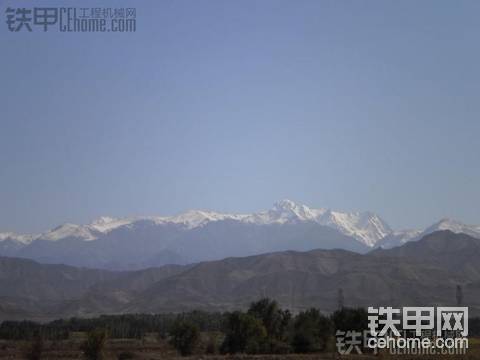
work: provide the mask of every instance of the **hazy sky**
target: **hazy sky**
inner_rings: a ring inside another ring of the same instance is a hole
[[[168,0],[156,1],[42,1],[42,6],[70,6],[137,7],[137,31],[133,33],[62,33],[57,30],[9,33],[5,21],[6,7],[33,7],[35,2],[1,1],[0,37],[0,231],[39,232],[65,222],[86,223],[99,216],[167,215],[194,208],[244,213],[268,208],[278,199],[289,198],[314,207],[376,211],[395,228],[422,227],[448,215],[468,223],[480,223],[480,1],[259,1]]]

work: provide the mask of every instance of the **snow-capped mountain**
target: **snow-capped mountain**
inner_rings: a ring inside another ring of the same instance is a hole
[[[387,249],[403,245],[407,242],[417,240],[421,238],[422,230],[403,230],[401,231],[394,231],[383,238],[376,243],[375,246],[376,247]]]
[[[445,230],[449,230],[455,233],[463,233],[476,238],[480,238],[480,226],[476,225],[467,225],[458,221],[447,218],[443,219],[424,230],[420,237],[438,231]]]
[[[370,247],[372,247],[380,240],[392,232],[392,231],[388,224],[377,215],[369,212],[357,212],[345,213],[328,210],[317,220],[320,224],[334,228],[346,235],[353,237]]]
[[[359,252],[366,252],[375,247],[390,248],[419,239],[429,233],[446,229],[480,238],[480,227],[467,225],[448,219],[444,219],[424,230],[393,231],[382,218],[372,212],[345,212],[322,208],[312,208],[286,199],[278,202],[269,210],[248,214],[228,214],[202,210],[192,210],[173,216],[150,216],[123,218],[101,217],[86,225],[64,224],[39,235],[19,235],[11,233],[0,233],[0,255],[30,258],[43,262],[107,268],[138,268],[173,263],[183,263],[219,259],[230,256],[243,256],[285,250],[309,250],[317,248],[336,248]]]
[[[290,200],[282,200],[274,205],[272,209],[268,211],[248,216],[242,219],[245,221],[250,221],[258,223],[282,223],[295,221],[299,222],[306,221],[312,221],[322,225],[336,229],[345,235],[353,237],[367,246],[372,246],[378,241],[387,235],[392,231],[387,223],[377,215],[370,212],[341,212],[323,208],[315,209],[310,208],[305,205],[298,204]]]
[[[11,232],[8,232],[4,233],[0,233],[0,242],[11,240],[10,241],[18,242],[23,244],[27,244],[31,242],[39,236],[37,235],[33,235],[23,234],[25,235],[16,234]]]
[[[347,213],[323,209],[316,209],[288,200],[282,200],[274,205],[271,209],[251,214],[225,214],[212,211],[192,210],[173,216],[153,216],[122,218],[102,217],[86,225],[64,224],[42,234],[29,236],[10,234],[0,234],[0,255],[29,258],[48,263],[63,263],[72,265],[120,269],[137,268],[160,265],[167,263],[184,263],[217,259],[232,256],[243,256],[277,251],[290,250],[304,251],[319,248],[337,248],[359,252],[367,252],[391,228],[375,214],[357,212]]]
[[[467,225],[456,220],[445,218],[423,230],[409,230],[392,232],[375,244],[375,247],[379,247],[387,249],[403,245],[407,242],[418,240],[429,234],[436,232],[436,231],[449,230],[455,233],[463,233],[476,238],[480,238],[480,226],[476,225]]]
[[[273,208],[269,210],[251,214],[228,214],[199,210],[190,210],[175,216],[165,217],[158,216],[136,217],[119,219],[111,217],[102,217],[86,225],[64,224],[40,235],[30,235],[0,234],[0,241],[8,237],[19,239],[26,243],[38,239],[50,241],[55,241],[67,238],[77,238],[86,241],[92,241],[107,233],[122,227],[130,227],[137,222],[148,221],[158,225],[175,224],[191,229],[204,225],[211,222],[229,220],[260,225],[306,222],[313,222],[336,229],[345,235],[353,237],[368,246],[372,246],[378,241],[390,233],[392,229],[379,216],[369,212],[340,212],[322,208],[316,209],[288,200],[283,200],[274,204]]]

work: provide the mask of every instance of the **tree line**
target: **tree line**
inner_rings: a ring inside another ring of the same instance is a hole
[[[251,354],[270,353],[295,353],[317,352],[325,350],[336,329],[363,330],[367,325],[367,315],[365,309],[353,309],[343,308],[328,316],[313,308],[294,315],[288,310],[282,309],[276,301],[266,298],[252,303],[247,311],[240,311],[217,313],[194,311],[178,314],[137,314],[101,316],[96,318],[75,318],[58,320],[43,324],[30,321],[6,321],[0,324],[0,339],[15,340],[27,340],[36,343],[38,339],[49,340],[66,340],[72,332],[83,332],[88,333],[86,348],[90,348],[90,344],[103,344],[106,336],[110,338],[132,338],[141,339],[148,333],[157,333],[159,337],[165,339],[183,355],[190,355],[196,353],[247,353]]]
[[[138,314],[103,316],[89,319],[72,318],[65,320],[58,320],[44,324],[28,321],[6,321],[0,324],[0,339],[15,340],[29,340],[35,344],[39,339],[48,340],[66,340],[71,332],[88,332],[84,353],[101,350],[106,338],[132,338],[141,339],[148,333],[156,333],[176,348],[181,355],[188,355],[204,353],[211,354],[219,353],[228,354],[240,353],[257,354],[310,353],[332,350],[335,332],[339,330],[351,330],[362,331],[368,328],[366,310],[362,308],[355,309],[343,307],[328,316],[313,308],[294,314],[280,307],[276,301],[266,298],[252,303],[246,311],[215,313],[195,311],[178,314]],[[475,336],[480,335],[480,318],[470,319],[470,335]]]

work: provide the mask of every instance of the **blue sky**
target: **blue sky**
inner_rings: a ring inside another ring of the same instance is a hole
[[[379,213],[395,228],[423,227],[446,215],[470,223],[480,223],[480,118],[480,3],[476,1],[212,1],[163,0],[159,1],[44,1],[41,6],[106,7],[137,7],[137,31],[133,33],[62,33],[54,30],[8,33],[4,13],[6,7],[33,7],[34,2],[2,1],[0,84],[0,231],[39,232],[65,222],[86,223],[101,215],[123,216],[152,214],[167,215],[193,208],[246,212],[268,208],[278,199],[289,198],[312,206],[348,210],[369,210]]]

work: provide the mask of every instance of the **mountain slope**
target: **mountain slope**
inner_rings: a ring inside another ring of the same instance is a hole
[[[370,254],[377,256],[403,259],[407,259],[442,268],[460,275],[466,280],[474,280],[480,278],[480,239],[461,233],[455,233],[449,230],[444,230],[425,235],[420,241],[410,242],[403,246],[385,250],[376,250]]]
[[[134,312],[144,308],[151,312],[183,310],[195,308],[228,310],[246,306],[250,302],[262,296],[268,296],[276,299],[284,306],[297,310],[318,306],[327,311],[335,310],[338,289],[342,287],[348,306],[408,305],[413,306],[440,304],[454,305],[456,285],[461,284],[466,287],[465,297],[474,312],[480,310],[479,291],[474,286],[480,279],[480,265],[477,260],[480,240],[463,235],[457,235],[450,232],[439,232],[408,246],[416,256],[405,255],[381,250],[372,254],[362,255],[340,250],[315,250],[303,253],[289,251],[242,258],[233,258],[199,264],[186,271],[160,281],[148,288],[126,307],[126,311]],[[461,249],[452,253],[449,249],[456,248],[456,241]],[[440,249],[433,253],[429,250],[433,247]],[[458,267],[460,263],[465,263],[465,267]],[[444,264],[449,255],[448,265]]]
[[[463,286],[465,303],[473,314],[480,313],[480,265],[479,258],[480,240],[466,235],[445,231],[434,233],[422,239],[391,250],[376,250],[365,255],[341,250],[313,250],[306,252],[287,251],[244,257],[229,258],[184,266],[176,265],[136,271],[114,272],[80,269],[56,265],[42,265],[31,261],[18,259],[0,259],[0,283],[3,289],[0,293],[0,319],[34,318],[41,319],[76,316],[90,316],[113,313],[162,312],[198,309],[211,310],[228,310],[245,307],[250,302],[264,296],[275,298],[284,306],[296,311],[314,306],[328,312],[336,308],[338,288],[343,288],[346,306],[400,306],[455,305],[455,289],[457,285]]]

